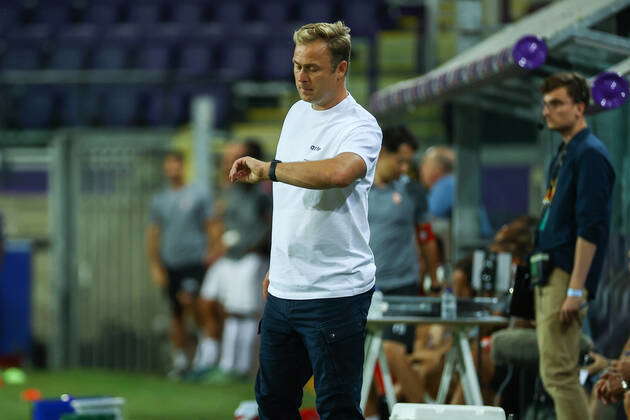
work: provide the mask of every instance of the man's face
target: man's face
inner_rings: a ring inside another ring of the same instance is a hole
[[[377,165],[377,170],[382,180],[387,183],[394,181],[400,178],[401,175],[406,162],[405,160],[405,156],[401,153],[399,148],[397,152],[391,152],[384,148],[382,148]]]
[[[170,180],[178,179],[182,179],[184,174],[183,162],[179,159],[175,157],[171,156],[167,156],[164,162],[164,173],[166,177]]]
[[[404,143],[399,146],[398,150],[398,154],[399,154],[402,160],[401,167],[401,174],[408,174],[411,166],[411,162],[414,156],[415,152],[413,148],[407,143]]]
[[[568,93],[566,87],[560,87],[543,95],[543,116],[549,129],[562,132],[565,131],[571,131],[574,126],[582,119],[585,107],[584,103],[575,103]]]
[[[443,175],[443,171],[439,164],[437,163],[435,158],[430,155],[424,157],[422,161],[420,169],[421,181],[427,188],[431,188],[441,177]]]
[[[318,40],[310,43],[296,45],[293,58],[293,70],[297,89],[301,99],[312,104],[314,109],[327,109],[329,105],[336,97],[340,83],[343,84],[343,77],[347,66],[347,62],[343,61],[338,65],[336,69],[332,69],[332,58],[326,42],[322,40]]]

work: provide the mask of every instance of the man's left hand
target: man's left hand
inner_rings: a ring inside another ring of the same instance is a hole
[[[567,296],[562,306],[560,313],[560,319],[563,323],[567,324],[579,318],[579,313],[581,306],[584,301],[582,297]]]

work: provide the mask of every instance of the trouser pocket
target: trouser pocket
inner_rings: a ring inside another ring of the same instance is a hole
[[[344,384],[350,384],[360,379],[362,371],[365,333],[365,321],[360,317],[356,316],[352,320],[333,325],[320,327],[320,331],[323,336],[325,344],[327,356],[332,363],[333,373],[336,377],[338,382]]]

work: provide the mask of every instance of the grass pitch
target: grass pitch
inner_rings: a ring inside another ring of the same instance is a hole
[[[161,376],[153,375],[95,370],[71,370],[58,372],[42,371],[28,371],[26,383],[19,385],[0,385],[0,420],[27,420],[31,418],[31,403],[22,400],[21,395],[24,390],[31,388],[38,389],[45,398],[57,399],[60,395],[65,393],[78,397],[106,395],[125,398],[125,420],[234,420],[233,413],[241,401],[254,399],[254,387],[253,382],[216,386],[172,382]],[[305,401],[302,407],[314,407],[314,395],[305,391]]]

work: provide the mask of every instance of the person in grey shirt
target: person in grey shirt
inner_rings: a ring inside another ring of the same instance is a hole
[[[202,310],[207,321],[208,315],[219,312],[224,315],[224,319],[221,343],[220,360],[212,348],[213,330],[207,328],[198,348],[193,364],[193,376],[198,372],[206,383],[223,383],[244,378],[251,371],[255,347],[256,332],[262,306],[262,297],[260,293],[261,281],[268,268],[271,233],[271,194],[264,189],[269,189],[270,185],[248,184],[228,184],[221,195],[220,218],[223,222],[224,232],[222,236],[225,253],[208,271],[200,293]],[[263,158],[262,148],[256,139],[250,139],[239,145],[241,153],[238,157],[249,156],[259,160]],[[214,365],[218,368],[204,375]]]
[[[184,156],[177,152],[169,152],[164,161],[164,171],[169,183],[169,187],[154,197],[150,208],[150,223],[147,234],[147,246],[152,280],[163,289],[170,302],[172,313],[171,336],[173,348],[173,368],[169,375],[178,376],[184,373],[189,365],[188,355],[191,351],[191,343],[185,328],[184,314],[197,312],[199,289],[207,268],[213,259],[212,250],[212,213],[209,194],[197,186],[184,184]],[[200,320],[196,313],[195,319]]]
[[[410,155],[403,150],[409,148],[416,149],[416,141],[412,134],[404,127],[390,127],[383,130],[383,140],[376,170],[374,184],[369,194],[368,201],[369,208],[368,219],[370,227],[370,246],[374,254],[376,269],[376,288],[386,295],[401,295],[418,296],[420,292],[420,281],[419,252],[423,246],[418,244],[416,232],[420,225],[425,221],[426,199],[423,189],[419,184],[406,176],[402,176],[403,168],[407,166]],[[415,337],[415,328],[404,324],[397,324],[383,331],[383,348],[393,375],[399,380],[406,401],[412,403],[421,402],[424,394],[421,378],[411,366],[406,354],[411,351]],[[366,407],[366,415],[370,414]]]

